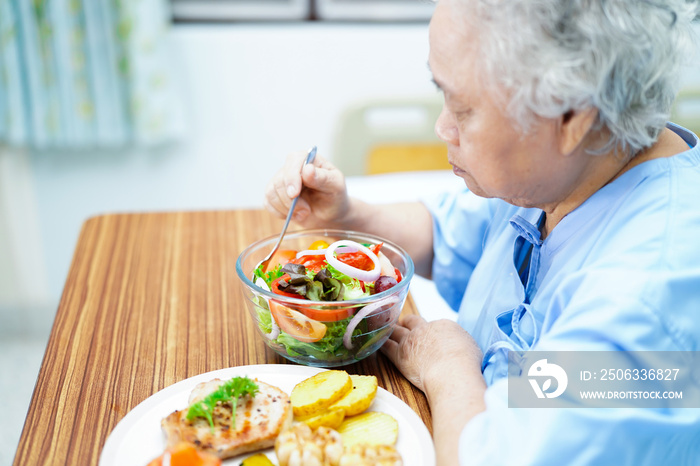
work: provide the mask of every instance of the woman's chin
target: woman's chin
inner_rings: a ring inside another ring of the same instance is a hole
[[[452,170],[458,177],[462,178],[465,184],[469,191],[478,196],[488,198],[493,196],[487,194],[482,188],[474,179],[474,178],[467,174],[465,171],[457,169]]]

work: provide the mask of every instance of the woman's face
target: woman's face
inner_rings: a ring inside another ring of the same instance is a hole
[[[461,17],[464,13],[449,0],[442,0],[438,4],[430,25],[430,44],[429,65],[435,81],[444,93],[444,108],[435,126],[437,135],[448,144],[448,159],[456,175],[464,179],[468,188],[479,196],[501,198],[512,204],[527,207],[541,207],[565,198],[583,168],[573,166],[580,157],[566,157],[559,153],[559,119],[537,119],[526,135],[510,121],[504,108],[505,98],[496,100],[492,96],[492,90],[479,77],[477,57],[478,36]]]

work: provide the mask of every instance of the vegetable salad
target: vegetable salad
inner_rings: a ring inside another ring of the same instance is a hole
[[[385,324],[389,317],[380,318],[381,314],[398,302],[398,298],[391,297],[362,306],[343,306],[341,302],[367,297],[390,289],[402,280],[401,273],[381,251],[382,244],[361,244],[346,239],[329,244],[324,241],[315,241],[304,251],[282,250],[277,251],[265,270],[260,264],[254,272],[254,281],[257,286],[280,296],[314,301],[308,305],[285,305],[274,299],[257,298],[258,323],[268,339],[283,346],[291,357],[310,356],[320,360],[332,360],[356,354],[376,341],[388,330]]]

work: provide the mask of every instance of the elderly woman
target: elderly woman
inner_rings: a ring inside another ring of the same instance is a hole
[[[303,154],[292,155],[267,187],[266,207],[284,216],[293,198],[301,195],[294,218],[304,227],[330,227],[366,231],[394,240],[410,252],[420,273],[432,277],[448,303],[460,313],[457,322],[406,317],[382,349],[410,381],[427,394],[434,422],[433,431],[439,464],[578,465],[623,465],[696,464],[700,457],[700,415],[697,410],[508,409],[507,396],[507,351],[554,350],[700,351],[700,147],[695,134],[666,121],[675,94],[680,65],[691,51],[690,22],[697,12],[697,3],[675,0],[656,2],[637,0],[441,0],[430,23],[429,65],[437,85],[444,93],[444,108],[434,128],[448,147],[448,159],[456,175],[464,180],[467,189],[430,203],[372,205],[347,197],[343,175],[322,156],[301,171]]]

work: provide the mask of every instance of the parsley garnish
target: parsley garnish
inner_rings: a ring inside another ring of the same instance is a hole
[[[252,380],[247,377],[234,377],[223,384],[216,390],[208,395],[202,400],[191,405],[188,410],[186,418],[191,420],[197,417],[205,417],[209,423],[212,433],[214,433],[213,412],[218,402],[230,402],[232,411],[231,418],[231,423],[232,429],[235,429],[235,419],[237,402],[239,397],[247,395],[254,396],[258,393],[258,385]]]

